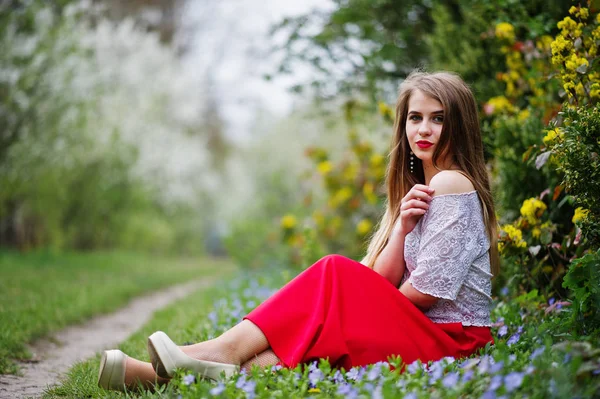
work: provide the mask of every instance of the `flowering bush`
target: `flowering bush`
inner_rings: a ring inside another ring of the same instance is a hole
[[[383,185],[387,163],[385,155],[376,151],[371,143],[359,137],[355,129],[350,129],[347,138],[349,147],[340,160],[333,160],[325,148],[311,147],[306,150],[306,154],[314,164],[314,171],[308,173],[308,177],[324,188],[324,195],[320,196],[315,190],[308,193],[305,198],[305,205],[314,207],[311,214],[305,217],[286,214],[280,220],[284,242],[290,250],[290,259],[292,264],[301,265],[305,267],[326,254],[342,252],[346,256],[355,259],[363,255],[366,242],[383,209]],[[393,120],[393,111],[383,103],[379,103],[379,111],[387,121]]]

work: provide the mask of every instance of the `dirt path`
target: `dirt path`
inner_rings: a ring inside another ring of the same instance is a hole
[[[70,327],[58,333],[47,339],[41,340],[31,345],[34,360],[21,363],[23,376],[0,375],[0,398],[20,398],[39,397],[49,385],[56,384],[62,374],[66,372],[73,364],[93,356],[99,351],[116,347],[149,320],[153,313],[176,300],[184,297],[196,290],[211,285],[213,279],[204,279],[175,286],[133,300],[126,306],[111,314],[96,317],[83,324]]]

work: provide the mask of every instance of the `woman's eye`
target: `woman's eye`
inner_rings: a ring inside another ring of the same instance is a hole
[[[413,121],[417,121],[421,119],[422,118],[418,115],[411,115],[410,117],[409,115],[409,120]]]
[[[443,123],[443,116],[436,116],[432,118],[434,122],[439,123]]]

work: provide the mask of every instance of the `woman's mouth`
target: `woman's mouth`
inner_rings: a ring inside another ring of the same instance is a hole
[[[431,147],[434,144],[427,141],[419,141],[415,144],[417,144],[419,148],[423,149]]]

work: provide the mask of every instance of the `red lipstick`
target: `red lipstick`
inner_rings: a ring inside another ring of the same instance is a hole
[[[416,143],[419,147],[419,148],[423,149],[431,147],[434,144],[432,143],[427,141],[421,140],[422,141],[417,141]]]

